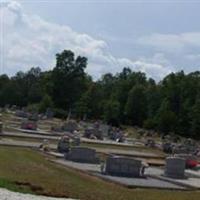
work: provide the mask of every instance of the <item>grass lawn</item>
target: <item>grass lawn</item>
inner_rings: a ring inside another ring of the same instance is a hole
[[[69,197],[84,200],[158,200],[195,200],[200,199],[200,192],[194,191],[189,192],[177,191],[168,191],[148,189],[130,189],[110,183],[104,181],[76,171],[71,169],[68,169],[50,162],[49,160],[39,153],[32,150],[20,148],[8,147],[0,147],[0,187],[5,187],[11,190],[25,192],[30,192],[38,194],[50,195],[60,197]]]
[[[110,149],[125,150],[133,150],[143,152],[155,153],[161,156],[164,156],[164,154],[161,150],[154,148],[145,147],[141,146],[142,147],[132,146],[134,147],[128,146],[124,146],[108,144],[92,143],[87,142],[83,142],[82,141],[81,146],[85,147],[96,148]],[[15,140],[20,141],[37,142],[42,143],[43,139],[31,138],[20,137],[14,136],[3,136],[3,138],[6,138]],[[57,144],[58,142],[58,140],[51,140],[50,138],[49,142],[52,144]]]

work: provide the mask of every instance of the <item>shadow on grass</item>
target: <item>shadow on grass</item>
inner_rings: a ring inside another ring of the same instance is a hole
[[[29,185],[25,185],[17,184],[16,182],[12,182],[5,179],[0,178],[0,188],[4,188],[9,190],[11,191],[23,193],[35,194]]]

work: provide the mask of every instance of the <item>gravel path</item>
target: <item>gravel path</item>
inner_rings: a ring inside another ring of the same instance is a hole
[[[27,194],[23,194],[9,191],[5,189],[1,189],[0,187],[0,200],[72,200],[74,199],[62,198],[55,198],[40,196],[33,195]]]

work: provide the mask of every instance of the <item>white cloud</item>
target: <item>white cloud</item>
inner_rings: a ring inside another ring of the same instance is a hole
[[[184,51],[188,48],[190,47],[199,48],[200,46],[200,32],[187,32],[189,33],[173,34],[153,34],[149,36],[145,36],[138,39],[138,42],[139,44],[148,45],[153,47],[160,51],[165,51],[174,53],[179,53]]]
[[[132,60],[125,58],[115,58],[108,50],[106,42],[102,40],[98,40],[86,34],[79,33],[73,30],[68,26],[64,26],[49,22],[36,15],[27,15],[22,6],[17,1],[12,1],[10,2],[1,4],[0,11],[0,16],[2,19],[1,24],[4,29],[0,31],[3,36],[3,40],[0,41],[1,50],[0,51],[2,61],[0,70],[4,69],[3,72],[12,74],[19,70],[27,70],[33,66],[39,66],[45,70],[54,67],[55,63],[55,54],[65,49],[71,49],[77,54],[88,57],[89,61],[87,69],[87,72],[95,78],[99,78],[103,73],[110,72],[115,73],[120,71],[124,67],[129,67],[136,71],[140,70],[157,79],[162,77],[171,71],[170,67],[167,67],[166,63],[158,62],[158,56],[151,60]]]
[[[186,56],[186,58],[192,61],[198,61],[199,60],[200,62],[200,54],[190,54]]]

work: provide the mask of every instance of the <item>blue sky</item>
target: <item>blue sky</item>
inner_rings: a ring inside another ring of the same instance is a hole
[[[143,71],[148,75],[158,80],[167,74],[173,71],[185,70],[187,72],[200,70],[200,25],[199,21],[200,17],[200,1],[189,1],[183,0],[165,1],[161,0],[153,1],[124,1],[120,0],[100,1],[91,1],[85,0],[79,1],[57,0],[20,0],[14,1],[0,0],[1,4],[0,12],[1,16],[1,38],[0,43],[1,63],[0,72],[3,73],[13,74],[20,70],[27,70],[33,66],[39,66],[45,70],[54,68],[55,62],[55,53],[62,51],[64,49],[72,49],[76,54],[80,54],[88,57],[88,65],[87,72],[97,79],[104,73],[111,72],[115,73],[120,71],[124,67],[129,67],[136,71]]]

